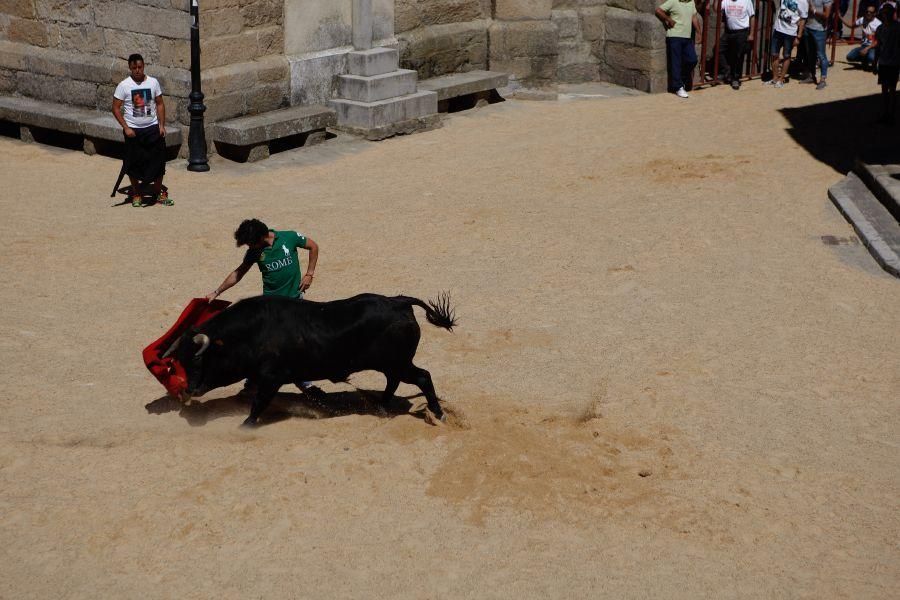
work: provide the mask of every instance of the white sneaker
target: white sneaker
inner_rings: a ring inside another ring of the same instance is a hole
[[[675,93],[678,97],[683,98],[689,98],[689,94],[685,91],[684,87],[680,87]]]

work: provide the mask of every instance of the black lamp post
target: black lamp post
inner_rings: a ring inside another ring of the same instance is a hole
[[[203,114],[207,108],[203,103],[204,95],[201,90],[199,30],[199,0],[191,0],[190,14],[191,18],[190,40],[191,44],[191,76],[192,90],[189,97],[190,103],[188,108],[191,115],[188,140],[189,154],[187,170],[197,172],[205,172],[210,170],[207,158],[207,143],[205,137]]]

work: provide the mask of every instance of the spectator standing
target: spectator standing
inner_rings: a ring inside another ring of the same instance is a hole
[[[666,29],[666,45],[669,80],[669,91],[674,93],[681,98],[689,98],[686,88],[689,83],[692,72],[697,63],[697,57],[693,42],[692,27],[700,31],[700,21],[694,0],[666,0],[655,12],[656,16],[663,24]]]
[[[777,6],[775,0],[769,0],[773,7],[778,7],[775,15],[771,46],[771,68],[773,75],[773,79],[764,83],[779,88],[783,88],[790,66],[793,49],[799,45],[799,41],[802,37],[808,14],[808,0],[781,0]]]
[[[829,64],[829,60],[826,54],[826,28],[834,6],[832,0],[810,0],[810,8],[805,30],[804,40],[806,44],[809,72],[808,83],[816,82],[816,62],[818,62],[821,75],[815,88],[820,91],[826,87],[826,81]]]
[[[855,63],[861,63],[864,69],[873,68],[875,61],[875,53],[874,44],[876,32],[883,22],[876,17],[876,8],[873,6],[868,6],[864,15],[853,22],[848,21],[842,18],[842,22],[849,27],[862,27],[863,31],[863,38],[861,43],[858,47],[851,49],[846,58],[848,62]]]
[[[894,5],[886,2],[882,5],[880,14],[882,23],[875,33],[875,45],[877,53],[878,75],[878,81],[882,89],[883,113],[880,121],[887,124],[894,124],[896,113],[898,76],[900,76],[900,23],[895,18],[896,11]]]
[[[740,89],[744,58],[749,44],[754,41],[755,21],[755,8],[752,0],[722,0],[722,13],[724,17],[725,29],[724,33],[721,37],[719,49],[719,63],[725,77],[725,82],[730,84],[734,90]]]
[[[165,206],[175,204],[161,188],[165,172],[166,150],[164,138],[166,134],[165,123],[166,111],[159,80],[145,74],[143,57],[139,54],[131,54],[128,59],[130,76],[119,83],[115,91],[112,106],[113,116],[122,127],[125,138],[125,162],[131,186],[132,207],[142,207],[142,196],[141,183],[152,182],[151,191],[157,202]]]

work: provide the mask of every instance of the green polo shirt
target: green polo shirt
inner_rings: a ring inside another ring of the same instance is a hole
[[[696,11],[694,0],[667,0],[659,7],[665,12],[675,21],[675,26],[665,32],[667,37],[682,38],[690,38],[692,29],[692,18]]]
[[[306,237],[294,231],[279,231],[271,230],[275,235],[274,240],[271,246],[261,250],[248,250],[244,259],[244,263],[255,263],[261,272],[263,284],[263,295],[275,295],[296,298],[300,297],[301,270],[297,252],[297,248],[305,248],[307,241]]]

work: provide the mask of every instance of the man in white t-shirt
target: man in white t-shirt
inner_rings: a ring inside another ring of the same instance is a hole
[[[748,46],[754,41],[755,21],[755,8],[752,0],[721,0],[721,8],[724,18],[725,29],[720,39],[719,54],[719,61],[720,69],[726,83],[730,83],[733,89],[740,89],[744,59]]]
[[[802,39],[809,8],[808,0],[780,0],[780,4],[776,4],[776,0],[770,0],[771,5],[776,8],[771,45],[771,69],[774,77],[766,83],[781,89],[784,85],[784,81],[787,75],[791,60],[793,49],[799,45],[798,41]]]
[[[847,55],[847,61],[853,63],[861,63],[864,69],[870,68],[874,65],[876,52],[874,46],[875,36],[877,29],[883,24],[876,15],[876,8],[873,6],[868,6],[864,14],[852,23],[846,19],[842,17],[844,24],[850,27],[862,27],[863,31],[863,39],[861,45],[851,50]]]
[[[125,138],[125,165],[131,184],[131,200],[134,207],[142,207],[142,196],[141,183],[152,182],[151,191],[158,204],[171,207],[174,203],[162,188],[166,160],[165,131],[165,106],[159,81],[144,73],[144,60],[140,54],[133,54],[127,59],[131,75],[119,83],[114,93],[112,108],[113,115],[122,127]]]

